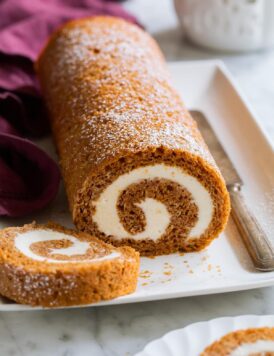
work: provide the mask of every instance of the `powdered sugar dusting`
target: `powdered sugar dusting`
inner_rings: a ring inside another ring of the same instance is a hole
[[[111,157],[118,157],[125,154],[162,146],[173,149],[185,150],[190,153],[201,156],[214,165],[212,158],[198,131],[195,123],[191,120],[178,95],[171,87],[167,70],[160,51],[154,41],[145,33],[138,28],[123,21],[115,19],[97,19],[82,21],[63,28],[49,46],[41,60],[42,76],[42,85],[53,119],[53,128],[61,158],[66,157],[61,162],[64,173],[74,177],[81,185],[91,167],[95,167]]]
[[[12,280],[13,292],[18,296],[23,299],[28,298],[26,299],[32,298],[32,302],[36,303],[37,294],[39,295],[39,299],[44,299],[42,300],[50,299],[54,296],[59,289],[62,295],[70,295],[72,290],[77,290],[77,276],[72,274],[61,275],[49,275],[37,272],[35,273],[30,273],[22,266],[16,266],[5,263],[2,267],[9,279]],[[51,301],[49,306],[55,306],[55,300],[58,306],[58,298],[56,294],[56,298]]]

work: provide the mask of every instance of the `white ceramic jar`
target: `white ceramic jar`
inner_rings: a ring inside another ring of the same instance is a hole
[[[267,48],[274,46],[274,0],[174,0],[175,8],[180,21],[187,37],[195,43],[199,45],[209,47],[214,49],[230,51],[246,51]]]

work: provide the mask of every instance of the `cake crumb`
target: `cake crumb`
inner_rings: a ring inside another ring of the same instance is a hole
[[[151,277],[152,273],[152,272],[148,270],[143,270],[145,271],[141,271],[139,275],[140,278],[144,278],[146,279]]]
[[[174,266],[170,264],[167,262],[164,263],[164,268],[167,268],[174,269]]]
[[[162,279],[161,284],[164,284],[169,282],[172,281],[172,278],[168,278],[170,279],[163,280]]]

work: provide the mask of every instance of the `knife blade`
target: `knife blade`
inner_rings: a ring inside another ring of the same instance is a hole
[[[236,184],[242,185],[243,184],[242,180],[234,167],[234,166],[225,151],[208,121],[202,112],[196,111],[191,111],[192,116],[197,123],[200,131],[203,137],[223,176],[227,185]]]
[[[199,111],[191,111],[191,115],[197,123],[200,131],[208,147],[220,170],[225,180],[227,188],[230,194],[232,216],[237,226],[243,241],[252,260],[256,269],[260,271],[274,271],[274,250],[265,233],[255,217],[247,207],[244,197],[241,192],[243,182],[229,157],[222,146],[210,124],[203,113]]]

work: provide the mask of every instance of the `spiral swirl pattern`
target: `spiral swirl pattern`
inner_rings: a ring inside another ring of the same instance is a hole
[[[155,198],[146,196],[140,201],[135,204],[135,209],[141,209],[143,217],[142,227],[136,231],[128,231],[122,223],[117,206],[121,193],[127,191],[132,185],[137,184],[142,181],[157,183],[157,180],[162,180],[178,185],[189,193],[192,201],[197,208],[197,217],[194,224],[188,233],[188,238],[197,238],[207,229],[211,221],[213,213],[213,205],[211,197],[209,193],[203,185],[197,179],[190,175],[185,173],[181,168],[173,166],[168,166],[164,164],[158,164],[137,168],[128,173],[122,175],[106,188],[101,194],[98,200],[93,203],[95,207],[95,211],[93,219],[97,225],[99,230],[105,234],[110,235],[117,239],[123,239],[128,238],[137,240],[148,239],[156,241],[164,235],[171,222],[172,218],[170,211],[164,202],[160,201]]]
[[[34,260],[42,262],[53,263],[72,263],[95,262],[101,261],[118,257],[120,253],[114,252],[110,252],[108,255],[92,258],[88,255],[88,251],[91,247],[89,242],[82,241],[73,236],[51,230],[32,230],[17,235],[14,240],[15,246],[22,254]],[[65,247],[56,247],[54,248],[50,247],[46,248],[50,256],[55,256],[51,258],[38,253],[34,247],[42,243],[50,243],[62,241],[69,242],[69,245]],[[80,259],[72,256],[84,256],[85,258]],[[65,256],[61,259],[59,256]]]

